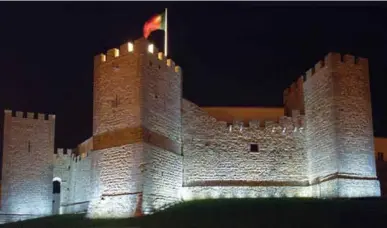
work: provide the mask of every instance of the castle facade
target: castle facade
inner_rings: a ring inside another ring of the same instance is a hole
[[[77,213],[85,212],[89,218],[107,218],[130,217],[154,212],[181,201],[206,198],[313,197],[321,198],[342,197],[378,197],[381,193],[376,170],[375,151],[370,97],[368,59],[331,53],[285,90],[283,116],[263,115],[265,108],[246,118],[235,118],[223,119],[187,100],[182,98],[182,71],[172,60],[168,59],[144,38],[131,43],[126,43],[94,58],[93,135],[76,148],[55,150],[55,115],[51,115],[5,111],[4,124],[3,166],[1,185],[1,216],[5,222],[54,214]]]

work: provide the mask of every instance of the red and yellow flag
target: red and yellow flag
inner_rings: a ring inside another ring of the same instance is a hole
[[[165,30],[165,13],[161,13],[163,14],[158,14],[150,18],[144,25],[143,30],[143,34],[145,38],[148,38],[150,34],[154,31],[159,30]]]

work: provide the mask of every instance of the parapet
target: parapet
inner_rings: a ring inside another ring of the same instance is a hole
[[[113,48],[108,50],[106,54],[99,54],[94,57],[94,67],[97,67],[113,60],[122,56],[131,55],[146,55],[144,54],[152,55],[158,60],[164,63],[167,67],[171,68],[175,72],[181,74],[181,68],[175,65],[174,61],[171,59],[166,59],[163,52],[159,52],[158,48],[154,46],[154,45],[144,38],[140,38],[132,42],[127,42],[123,44],[118,48]]]
[[[281,131],[283,133],[289,133],[302,132],[305,125],[304,120],[304,116],[300,115],[300,111],[294,109],[292,117],[284,116],[279,117],[277,121],[269,120],[263,121],[262,123],[258,120],[251,120],[247,123],[243,122],[245,121],[236,120],[232,123],[228,124],[224,122],[226,128],[225,129],[229,132],[239,132],[241,133],[245,131],[258,130],[269,130],[273,132],[277,131]]]
[[[62,148],[57,148],[56,153],[58,156],[67,156],[71,157],[71,156],[73,152],[73,150],[72,149]]]
[[[311,77],[325,67],[333,68],[340,64],[358,65],[364,67],[362,68],[368,69],[368,59],[360,57],[356,57],[352,55],[347,54],[341,55],[343,54],[331,52],[326,55],[324,59],[317,62],[314,67],[307,70],[305,76],[305,80],[306,80]]]
[[[303,90],[303,84],[304,80],[303,76],[300,76],[297,80],[297,81],[292,83],[290,87],[289,87],[284,90],[284,98],[291,93],[293,93],[297,91],[298,92],[302,92]]]
[[[18,118],[32,119],[45,120],[51,120],[55,121],[55,117],[57,117],[53,114],[35,113],[29,112],[15,111],[9,110],[4,110],[4,114],[10,116]]]
[[[83,158],[86,157],[89,152],[93,150],[93,137],[91,137],[87,139],[77,146],[77,151],[79,155]]]

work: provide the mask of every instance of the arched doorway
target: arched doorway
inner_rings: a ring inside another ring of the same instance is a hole
[[[52,210],[52,214],[60,214],[60,201],[61,183],[61,179],[57,177],[56,176],[53,180],[53,193]]]

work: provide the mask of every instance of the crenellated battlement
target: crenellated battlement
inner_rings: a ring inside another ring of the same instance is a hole
[[[123,56],[130,55],[145,55],[145,54],[153,56],[156,59],[164,63],[164,65],[170,68],[175,72],[181,74],[181,68],[175,64],[175,63],[172,59],[168,59],[164,56],[163,52],[159,52],[158,48],[147,40],[142,38],[132,42],[128,42],[122,45],[118,48],[114,48],[110,49],[104,54],[99,54],[94,57],[94,67],[97,67],[109,62],[113,61],[113,60]]]
[[[295,81],[297,82],[293,82],[290,87],[286,88],[284,91],[284,97],[285,97],[291,93],[296,92],[302,92],[303,88],[303,83],[304,81],[303,76],[301,76]]]
[[[44,120],[50,120],[55,121],[55,119],[56,115],[52,114],[37,113],[27,112],[18,111],[8,110],[4,110],[4,114],[7,116],[11,116],[17,118],[33,119]]]
[[[292,83],[290,87],[286,88],[284,91],[284,97],[289,94],[296,91],[300,91],[301,88],[302,90],[303,82],[312,76],[316,73],[328,66],[333,67],[337,65],[338,64],[348,64],[357,65],[365,67],[368,67],[368,59],[360,57],[356,57],[352,55],[347,54],[341,55],[343,54],[331,52],[326,55],[323,60],[318,61],[314,66],[306,71],[305,74],[300,76],[296,81]]]
[[[73,150],[72,149],[62,148],[57,148],[56,153],[58,156],[66,156],[71,157],[73,153]]]
[[[88,156],[88,153],[86,153],[80,154],[77,150],[77,149],[59,148],[57,148],[55,155],[54,153],[54,157],[55,159],[62,158],[69,159],[75,162],[81,161],[84,158]]]
[[[368,59],[360,57],[356,57],[352,55],[347,54],[343,54],[331,52],[332,53],[329,53],[325,56],[324,60],[321,60],[316,63],[315,66],[306,71],[305,76],[305,80],[313,76],[313,75],[326,67],[328,67],[332,69],[336,67],[339,64],[358,65],[363,67],[368,68]]]
[[[254,131],[258,130],[265,131],[269,130],[273,132],[280,131],[283,133],[295,133],[297,132],[302,133],[305,127],[304,120],[304,116],[299,114],[299,111],[294,110],[293,117],[283,116],[279,117],[277,121],[267,120],[262,122],[262,123],[258,120],[251,120],[248,122],[237,120],[233,121],[233,123],[227,123],[223,121],[220,121],[222,125],[224,125],[225,129],[229,132],[237,132],[241,133],[245,131]]]

